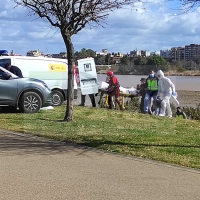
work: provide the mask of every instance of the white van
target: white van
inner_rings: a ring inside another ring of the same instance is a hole
[[[48,85],[52,92],[52,103],[54,106],[58,106],[62,104],[64,100],[66,100],[67,95],[68,81],[68,69],[67,60],[65,59],[50,58],[42,57],[17,56],[0,56],[0,66],[5,67],[5,63],[9,63],[16,66],[20,68],[24,77],[36,78],[44,81]],[[81,63],[81,68],[84,68],[85,70],[80,70],[80,72],[87,72],[87,76],[79,74],[79,77],[85,77],[85,79],[83,82],[80,78],[80,89],[82,85],[86,89],[84,94],[88,94],[92,92],[97,93],[98,89],[97,76],[96,71],[96,67],[93,58],[83,59],[77,61]],[[77,83],[75,77],[74,82],[74,99],[77,99]],[[96,77],[95,84],[91,82],[87,81],[92,79],[94,82],[94,77]],[[84,84],[85,80],[88,83],[87,88]],[[90,66],[89,71],[86,67]],[[96,89],[90,89],[94,87]]]

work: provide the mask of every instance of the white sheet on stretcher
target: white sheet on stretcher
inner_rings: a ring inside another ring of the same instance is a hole
[[[137,94],[137,90],[133,87],[129,88],[125,88],[120,86],[120,92],[121,92],[132,95],[136,95]],[[109,84],[103,81],[99,82],[99,89],[102,90],[106,90],[108,88]]]

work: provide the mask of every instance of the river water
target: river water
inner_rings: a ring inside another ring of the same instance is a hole
[[[176,90],[181,90],[196,91],[200,91],[200,77],[196,76],[166,76],[171,79],[171,80],[175,85]],[[147,76],[145,74],[144,76],[138,75],[116,75],[116,76],[118,79],[121,86],[124,87],[128,88],[133,87],[135,88],[137,84],[140,84],[140,79],[143,78],[147,78]],[[107,75],[105,74],[98,74],[98,81],[105,81]]]

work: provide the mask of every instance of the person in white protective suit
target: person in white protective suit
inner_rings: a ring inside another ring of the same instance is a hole
[[[175,86],[174,85],[170,79],[164,76],[164,74],[162,70],[160,70],[157,72],[157,76],[159,80],[158,93],[157,99],[158,98],[160,98],[161,93],[162,95],[161,109],[159,115],[160,116],[165,116],[166,111],[167,112],[167,116],[170,117],[172,117],[172,113],[169,100],[170,100],[171,96],[176,94],[175,90]]]

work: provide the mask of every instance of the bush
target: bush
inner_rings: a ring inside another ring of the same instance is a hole
[[[197,108],[189,107],[184,107],[182,108],[183,112],[185,112],[186,115],[188,119],[195,120],[200,120],[200,104],[199,104],[195,107]]]
[[[197,108],[191,107],[182,107],[182,111],[186,114],[187,118],[187,119],[194,120],[200,120],[200,104],[199,104],[195,107]],[[172,116],[175,117],[176,111],[176,106],[172,104],[171,104]]]
[[[131,99],[132,100],[127,101],[125,106],[127,110],[129,110],[135,112],[139,112],[140,110],[140,98],[139,97],[135,97]]]
[[[197,108],[191,107],[184,107],[183,106],[182,111],[186,113],[187,119],[194,120],[200,120],[200,104],[199,104],[195,107]],[[136,97],[126,102],[126,106],[125,104],[127,110],[135,112],[140,112],[140,98],[138,97]],[[172,112],[172,116],[175,117],[176,113],[176,108],[177,108],[174,104],[170,104],[170,105]]]
[[[179,72],[184,72],[185,70],[185,68],[181,67],[180,67],[176,70]]]

